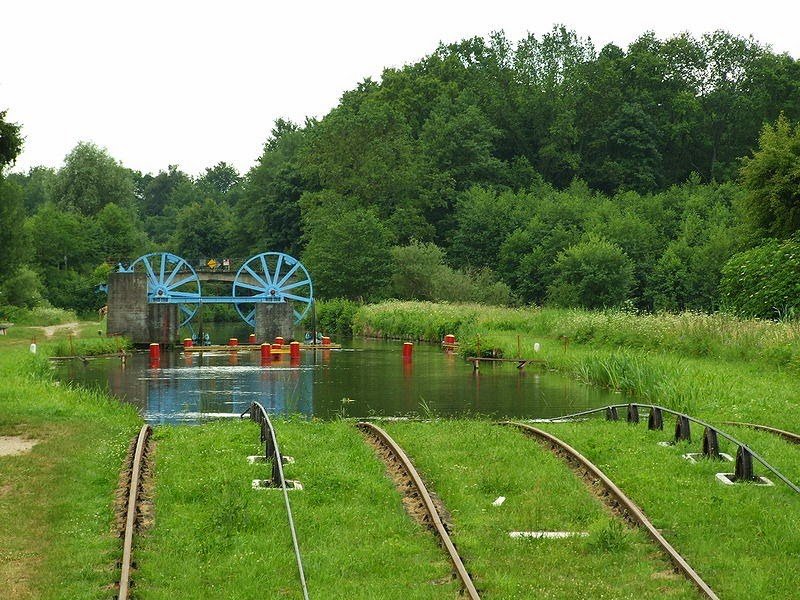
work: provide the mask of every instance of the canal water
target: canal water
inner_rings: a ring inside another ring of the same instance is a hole
[[[123,366],[119,358],[97,359],[84,364],[76,360],[55,365],[57,379],[100,389],[137,406],[148,423],[198,422],[205,419],[238,416],[254,401],[260,401],[271,413],[307,415],[319,418],[422,415],[533,418],[551,417],[617,402],[620,397],[531,365],[521,372],[513,365],[484,365],[477,374],[465,360],[433,345],[416,344],[411,362],[404,361],[400,341],[343,340],[343,350],[303,351],[299,365],[290,363],[288,354],[262,368],[259,352],[185,354],[181,351],[162,352],[159,368],[151,368],[147,353],[136,352]],[[221,342],[231,334],[245,334],[231,329],[217,328],[212,341]]]

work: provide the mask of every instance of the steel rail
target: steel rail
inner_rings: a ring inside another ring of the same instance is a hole
[[[571,446],[549,433],[526,424],[507,421],[501,424],[515,427],[544,441],[552,447],[556,446],[580,463],[582,467],[592,474],[626,511],[627,515],[645,529],[659,546],[665,551],[673,563],[708,599],[720,600],[715,593],[653,525],[643,511],[601,470]]]
[[[800,493],[800,487],[785,476],[746,444],[715,426],[705,421],[671,409],[657,405],[633,403],[615,404],[548,419],[538,419],[534,422],[555,423],[571,420],[580,417],[606,411],[610,409],[625,408],[631,406],[654,409],[686,419],[708,429],[713,431],[746,451],[763,466],[782,481],[796,493]]]
[[[723,424],[750,428],[756,430],[768,432],[778,436],[794,444],[800,444],[800,434],[787,431],[764,425],[742,422],[725,421]]]
[[[428,513],[436,533],[447,552],[458,576],[470,600],[480,600],[479,594],[456,549],[445,528],[440,516],[422,479],[408,457],[403,450],[384,430],[369,422],[358,422],[355,426],[378,437],[384,446],[388,448],[400,462],[411,478],[414,486]]]
[[[143,425],[138,435],[133,460],[131,464],[131,477],[128,494],[127,511],[124,534],[123,554],[120,578],[119,592],[118,596],[119,600],[127,600],[129,595],[129,585],[131,566],[133,539],[136,517],[136,507],[139,494],[140,476],[143,465],[143,453],[152,430],[149,425]]]
[[[266,441],[266,459],[272,458],[273,476],[277,475],[284,499],[297,567],[304,600],[309,599],[303,564],[288,494],[283,468],[283,460],[279,447],[274,429],[264,406],[257,402],[253,402],[249,410],[242,413],[242,417],[249,412],[251,419],[261,425],[261,438],[262,442]]]

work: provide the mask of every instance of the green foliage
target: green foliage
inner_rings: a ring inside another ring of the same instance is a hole
[[[774,240],[756,248],[734,255],[723,267],[720,285],[722,300],[728,308],[743,316],[770,319],[794,318],[798,314],[800,295],[800,239],[796,236],[782,242]]]
[[[66,156],[64,165],[57,173],[53,182],[52,197],[58,206],[64,209],[76,211],[85,216],[95,215],[107,204],[112,202],[123,208],[132,209],[135,200],[133,175],[105,150],[91,143],[81,142]]]
[[[786,237],[800,230],[800,123],[793,124],[782,114],[774,124],[767,123],[762,130],[758,142],[758,150],[754,152],[753,156],[744,158],[741,170],[742,181],[748,193],[746,207],[748,215],[753,225],[761,232],[774,237]]]
[[[27,266],[22,266],[15,273],[5,280],[0,290],[0,303],[31,309],[41,304],[43,287],[42,283],[38,274]]]
[[[17,269],[19,265],[29,257],[29,239],[25,231],[24,222],[25,216],[23,202],[23,196],[21,188],[15,182],[4,179],[0,171],[0,232],[0,259],[0,283]]]
[[[6,120],[7,109],[0,111],[0,178],[2,177],[3,171],[7,165],[13,164],[16,158],[22,149],[23,143],[23,138],[21,134],[21,127],[19,124],[10,122]]]
[[[220,257],[225,251],[228,245],[228,237],[231,226],[230,221],[230,208],[225,204],[208,198],[201,202],[195,202],[184,207],[177,215],[177,220],[174,235],[172,241],[174,251],[188,259],[211,257]]]
[[[548,292],[548,300],[556,305],[569,307],[606,308],[618,306],[626,299],[633,284],[633,264],[620,247],[601,238],[591,237],[585,241],[570,247],[559,255],[554,266],[556,277]]]
[[[316,301],[317,332],[325,334],[336,333],[348,336],[352,335],[353,331],[353,318],[361,305],[351,300],[338,298],[328,300],[320,301]],[[306,329],[310,330],[311,323],[308,316],[306,318]]]
[[[437,295],[435,290],[443,265],[444,252],[433,243],[421,243],[413,240],[408,246],[396,246],[391,249],[391,253],[394,264],[394,272],[392,278],[392,287],[393,295],[401,299],[435,300]]]
[[[336,194],[324,193],[316,195],[308,194],[303,198],[303,215],[308,243],[303,256],[303,260],[312,277],[317,295],[322,299],[340,296],[350,299],[380,299],[387,294],[391,276],[391,234],[373,211],[355,206],[345,198]]]
[[[15,306],[5,306],[0,309],[0,313],[4,314],[3,319],[7,319],[18,325],[50,326],[63,324],[77,321],[77,316],[74,311],[52,307],[40,306],[31,309]]]

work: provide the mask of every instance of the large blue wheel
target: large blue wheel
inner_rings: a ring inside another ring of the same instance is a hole
[[[196,272],[187,261],[180,257],[170,253],[151,253],[138,258],[128,267],[127,271],[134,271],[138,269],[145,272],[148,278],[148,302],[155,303],[172,303],[178,305],[181,322],[181,326],[185,325],[193,318],[197,311],[201,300],[200,280]]]
[[[313,286],[308,272],[301,262],[293,257],[283,253],[269,252],[256,255],[248,259],[237,272],[233,285],[233,296],[237,298],[252,298],[257,302],[287,302],[291,303],[296,324],[301,321],[308,312],[313,301]],[[237,303],[235,306],[243,320],[252,326],[255,326],[255,303]]]

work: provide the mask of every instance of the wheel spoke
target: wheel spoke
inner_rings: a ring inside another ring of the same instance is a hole
[[[244,319],[246,322],[250,323],[253,319],[257,310],[254,309],[250,311]]]
[[[260,293],[265,293],[265,289],[262,287],[258,287],[241,281],[237,281],[234,286],[240,287],[251,290],[256,291]]]
[[[166,254],[162,253],[161,256],[160,267],[159,282],[161,283],[165,282],[164,281],[166,262]]]
[[[293,309],[293,311],[295,318],[296,322],[299,322],[302,318],[303,315],[300,312],[295,309]]]
[[[182,268],[184,261],[180,260],[172,271],[170,275],[164,283],[167,288],[170,288],[171,283]]]
[[[268,284],[272,284],[272,280],[266,261],[265,254],[259,255],[260,261],[264,275],[265,275],[265,279]]]
[[[272,278],[272,283],[275,284],[278,280],[282,266],[283,260],[283,254],[279,254],[278,257],[276,267],[274,274]],[[276,287],[280,287],[279,283]]]
[[[143,263],[153,286],[154,287],[158,285],[158,281],[153,270],[148,257],[143,257]]]
[[[170,297],[190,299],[194,301],[200,301],[200,293],[195,292],[170,291]]]
[[[295,283],[292,284],[281,288],[280,292],[285,292],[285,291],[306,285],[310,284],[310,280],[306,279],[306,280]]]
[[[304,297],[291,294],[282,294],[283,298],[299,301],[299,302],[310,303],[311,299],[308,297]]]
[[[195,275],[192,274],[185,277],[177,282],[167,286],[169,291],[173,294],[172,290],[175,290],[183,285],[192,281],[196,279]]]
[[[297,262],[280,281],[276,286],[279,290],[289,279],[297,270],[301,265],[301,263]]]
[[[262,285],[261,291],[265,291],[269,286],[262,277],[258,275],[255,271],[246,264],[244,268],[256,281]]]

